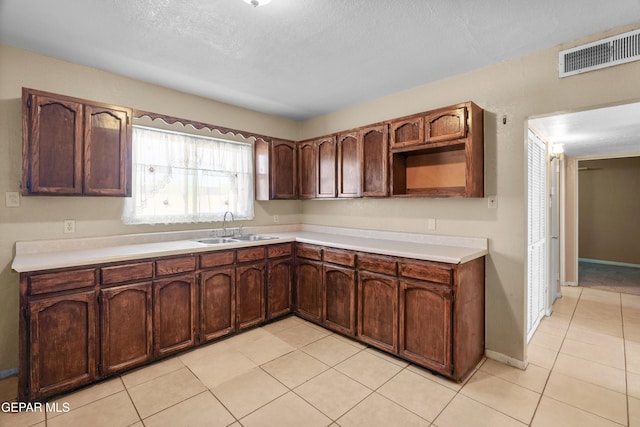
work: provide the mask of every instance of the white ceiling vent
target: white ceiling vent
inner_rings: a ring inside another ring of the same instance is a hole
[[[566,77],[576,74],[608,67],[624,63],[640,60],[640,29],[565,50],[559,52],[559,77]]]

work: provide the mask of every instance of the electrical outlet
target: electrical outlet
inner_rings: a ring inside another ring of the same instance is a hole
[[[273,221],[274,223],[278,223],[279,221],[279,216],[277,215],[273,215]]]
[[[428,231],[435,231],[436,229],[436,219],[434,218],[428,218],[427,221],[427,227]]]
[[[19,193],[17,192],[6,192],[5,196],[6,198],[6,207],[18,207],[20,206],[20,202]]]
[[[498,203],[497,196],[488,196],[487,200],[488,208],[492,209],[496,209],[498,205]]]
[[[75,229],[76,223],[75,225],[75,220],[64,220],[63,223],[63,233],[67,234],[71,233],[75,233]]]

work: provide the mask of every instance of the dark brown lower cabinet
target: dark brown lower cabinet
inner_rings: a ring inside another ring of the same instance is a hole
[[[358,339],[375,347],[397,354],[398,346],[398,280],[392,277],[365,272],[359,272],[357,293],[358,313],[357,335]]]
[[[324,264],[324,269],[324,325],[329,328],[348,335],[355,336],[356,324],[356,320],[355,316],[356,310],[355,304],[356,282],[356,270]]]
[[[195,345],[196,317],[197,312],[196,303],[195,281],[193,273],[180,276],[159,280],[153,282],[153,294],[154,314],[153,318],[154,332],[154,353],[156,357],[167,355]]]
[[[30,389],[26,394],[32,399],[37,399],[88,383],[97,378],[97,298],[96,291],[92,290],[55,297],[52,297],[30,302],[28,306],[30,335],[28,356],[30,363]],[[20,395],[22,400],[25,390],[21,388]]]
[[[233,333],[236,328],[235,316],[236,300],[236,283],[235,268],[233,266],[202,272],[200,276],[199,300],[200,304],[200,341],[209,341],[219,337]]]
[[[262,323],[294,311],[299,316],[457,380],[462,380],[482,358],[484,350],[485,261],[483,257],[461,264],[440,263],[351,251],[308,244],[297,244],[294,256],[293,245],[288,243],[209,252],[198,255],[164,257],[139,261],[24,273],[20,274],[20,341],[19,400],[24,401],[47,398],[191,347]]]
[[[267,311],[266,315],[268,321],[285,315],[291,312],[292,308],[293,269],[293,262],[292,257],[268,262],[267,285]]]
[[[152,282],[118,286],[100,290],[101,352],[102,357],[101,368],[101,374],[106,375],[118,372],[151,360],[152,352]]]
[[[452,291],[450,287],[433,283],[400,281],[400,314],[399,355],[402,357],[426,367],[445,373],[452,374]]]
[[[296,277],[297,284],[296,291],[296,313],[301,317],[316,322],[321,322],[322,316],[323,268],[323,263],[304,259],[297,260]]]
[[[238,330],[242,330],[259,324],[265,321],[265,261],[253,264],[237,267],[236,272],[236,303],[237,325]]]

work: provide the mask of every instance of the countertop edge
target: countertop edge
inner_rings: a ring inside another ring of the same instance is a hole
[[[368,232],[362,237],[351,234],[333,234],[322,231],[333,231],[329,228],[326,230],[317,229],[306,231],[301,230],[270,233],[262,233],[278,237],[278,239],[250,242],[237,242],[218,245],[204,245],[192,239],[171,241],[147,242],[136,244],[119,245],[78,250],[17,254],[14,259],[11,268],[18,273],[23,273],[100,264],[157,257],[173,256],[184,254],[216,251],[291,242],[298,242],[333,247],[341,249],[429,261],[457,264],[465,263],[488,254],[487,239],[481,238],[460,238],[463,243],[466,239],[472,242],[471,246],[446,245],[422,242],[418,239],[411,241],[399,241],[375,237],[375,233]],[[433,242],[448,242],[441,237]]]

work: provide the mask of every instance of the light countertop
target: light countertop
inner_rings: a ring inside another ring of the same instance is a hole
[[[290,225],[285,226],[245,228],[245,234],[262,234],[277,237],[277,239],[248,242],[234,242],[211,245],[201,244],[196,240],[207,237],[211,231],[205,230],[87,238],[21,242],[16,242],[16,254],[11,268],[18,272],[27,272],[149,258],[282,243],[295,241],[357,251],[368,252],[386,255],[456,264],[463,263],[488,254],[487,238],[475,238],[365,230],[305,225]]]

